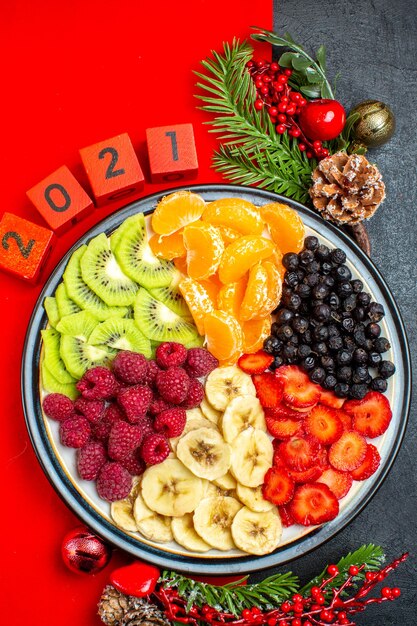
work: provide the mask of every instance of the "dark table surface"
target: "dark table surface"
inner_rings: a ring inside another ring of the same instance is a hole
[[[329,76],[341,71],[336,95],[348,109],[367,98],[380,100],[390,105],[396,115],[397,131],[389,143],[368,153],[368,158],[377,163],[387,186],[387,199],[368,225],[373,248],[372,257],[388,283],[400,308],[406,327],[415,371],[417,371],[417,211],[416,148],[417,139],[415,107],[417,96],[417,3],[413,0],[348,0],[342,3],[331,0],[279,0],[274,2],[274,28],[277,33],[290,32],[296,41],[301,42],[308,48],[315,49],[323,42],[327,49]],[[361,616],[357,616],[357,623],[375,626],[413,625],[417,623],[417,474],[416,465],[417,443],[417,398],[414,394],[406,436],[398,456],[386,480],[367,507],[351,524],[325,545],[291,564],[291,569],[306,581],[319,572],[326,563],[335,562],[344,554],[365,543],[373,542],[382,546],[388,557],[395,557],[408,550],[413,554],[391,579],[404,591],[400,601],[371,607]]]

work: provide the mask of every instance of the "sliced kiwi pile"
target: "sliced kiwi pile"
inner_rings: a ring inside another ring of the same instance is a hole
[[[159,343],[165,341],[179,341],[187,347],[201,346],[203,338],[199,336],[187,306],[178,289],[180,274],[171,262],[158,259],[149,248],[145,219],[142,213],[126,219],[109,237],[102,233],[74,251],[63,274],[63,282],[59,284],[53,297],[46,297],[44,304],[50,326],[42,332],[44,355],[41,368],[43,386],[46,391],[62,393],[72,398],[77,396],[76,383],[86,370],[97,365],[109,364],[119,350],[130,350],[144,354],[148,358],[152,358]]]

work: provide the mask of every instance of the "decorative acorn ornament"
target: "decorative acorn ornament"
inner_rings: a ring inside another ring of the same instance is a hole
[[[375,100],[365,100],[354,107],[351,112],[359,114],[359,119],[354,123],[352,134],[354,139],[355,147],[359,147],[372,148],[387,143],[394,133],[395,129],[395,118],[393,112],[385,103]]]

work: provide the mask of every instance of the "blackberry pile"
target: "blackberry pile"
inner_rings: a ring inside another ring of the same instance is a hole
[[[276,311],[276,319],[271,328],[271,334],[264,342],[264,350],[275,357],[270,369],[275,369],[284,364],[297,364],[305,370],[312,381],[335,393],[339,397],[362,399],[369,390],[384,392],[387,388],[387,380],[395,371],[394,363],[383,359],[382,354],[390,349],[390,344],[386,338],[381,336],[379,323],[385,314],[383,306],[371,300],[370,295],[364,291],[362,281],[352,278],[351,272],[345,263],[347,254],[340,248],[331,249],[312,236],[305,238],[303,250],[299,253],[286,253],[283,258],[283,264],[286,269],[283,286],[282,300]]]

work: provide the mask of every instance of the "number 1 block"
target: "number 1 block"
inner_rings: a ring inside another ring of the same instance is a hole
[[[198,173],[198,163],[192,123],[147,129],[146,133],[150,166],[152,182],[156,183],[165,181],[169,182],[178,180],[195,178]]]
[[[27,191],[27,195],[50,227],[57,233],[61,233],[75,223],[90,213],[94,210],[93,202],[77,180],[66,166],[62,166],[42,181]]]
[[[120,135],[87,147],[80,150],[80,155],[88,176],[97,206],[139,193],[144,187],[144,177],[128,133]]]
[[[37,225],[27,220],[9,213],[4,213],[0,223],[0,267],[4,270],[18,277],[34,283],[39,277],[42,268],[51,249],[54,234],[51,230]]]

